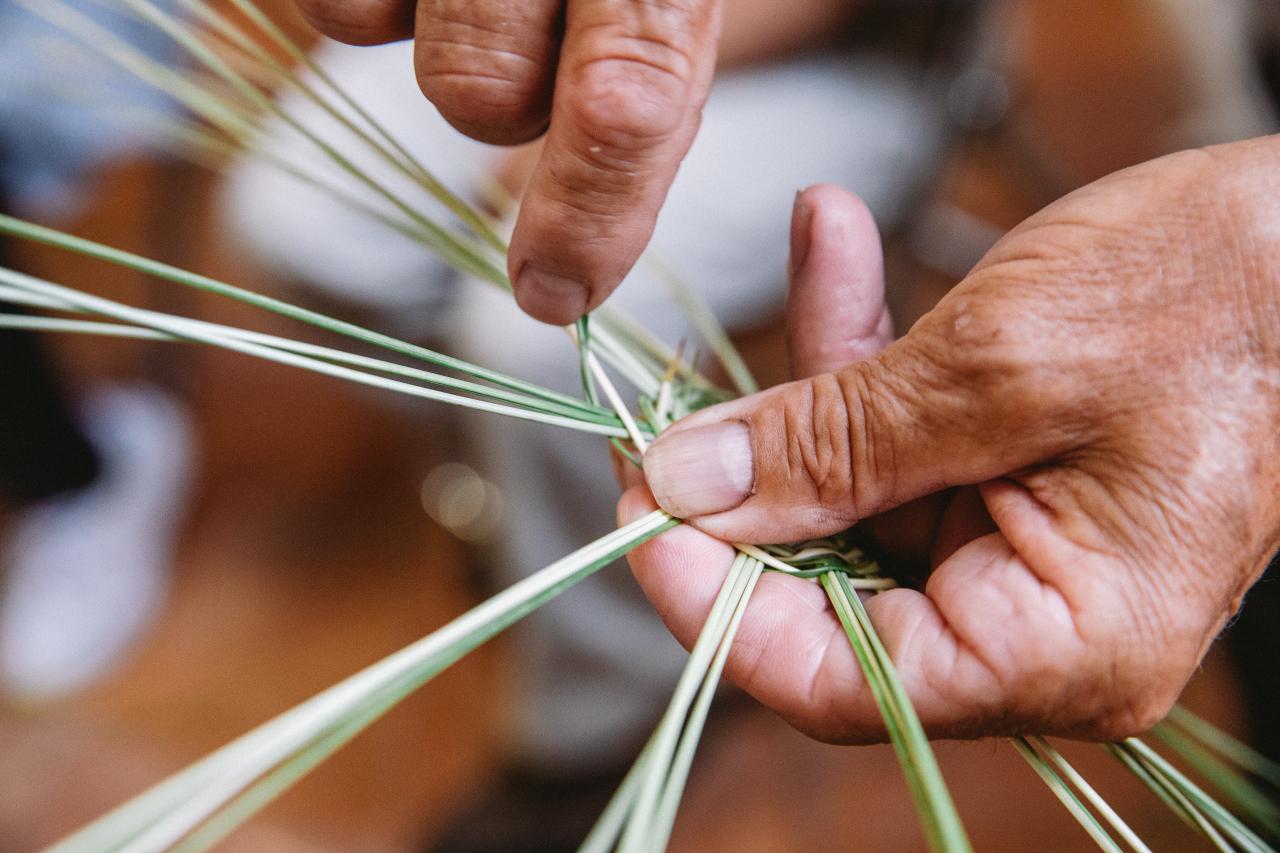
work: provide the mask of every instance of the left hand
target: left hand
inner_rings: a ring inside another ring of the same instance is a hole
[[[548,323],[567,324],[601,303],[618,286],[652,236],[656,215],[697,130],[715,67],[723,0],[302,0],[296,0],[301,10],[320,31],[351,44],[373,44],[415,37],[415,68],[420,88],[450,123],[474,139],[497,144],[517,144],[546,135],[546,143],[530,179],[511,241],[507,265],[518,303],[529,314]]]

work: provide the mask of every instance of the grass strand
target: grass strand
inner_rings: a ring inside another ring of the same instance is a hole
[[[1280,839],[1280,808],[1235,768],[1175,727],[1165,724],[1156,726],[1152,733],[1185,761],[1216,788],[1249,819],[1272,839]]]
[[[1051,761],[1060,773],[1125,842],[1135,853],[1152,853],[1147,845],[1141,839],[1106,801],[1084,778],[1045,738],[1037,736],[1029,739],[1036,750]]]
[[[583,401],[426,348],[270,297],[125,251],[0,213],[0,233],[58,248],[147,274],[175,284],[223,296],[301,322],[449,370],[453,370],[483,381],[586,411],[599,411]]]
[[[856,591],[842,572],[830,571],[820,576],[820,581],[833,605],[882,715],[914,799],[930,848],[935,851],[969,851],[971,847],[927,738],[886,650],[881,643]]]
[[[1175,705],[1168,715],[1166,722],[1176,726],[1229,760],[1241,769],[1271,785],[1275,790],[1280,791],[1280,764],[1183,707]]]
[[[263,785],[244,802],[257,808],[329,754],[391,706],[475,648],[548,601],[637,546],[680,523],[659,510],[605,536],[506,589],[430,635],[354,675],[193,764],[51,848],[58,853],[98,853],[105,850],[138,852],[171,848],[257,786]],[[221,827],[226,831],[249,815],[242,806],[234,822]],[[218,838],[203,836],[208,844]]]
[[[298,342],[251,333],[127,306],[5,269],[0,267],[0,282],[20,290],[46,295],[73,307],[154,330],[176,338],[208,344],[342,379],[404,394],[530,421],[611,437],[625,437],[631,435],[626,429],[604,419],[585,418],[575,414],[561,414],[541,408],[523,408],[513,405],[472,398],[387,378],[343,365],[353,363],[368,363],[361,357]],[[380,372],[403,373],[412,370],[387,363],[377,363]],[[320,359],[311,355],[318,351],[324,355]]]
[[[1016,738],[1011,741],[1017,752],[1021,755],[1050,790],[1100,848],[1108,853],[1125,853],[1094,815],[1076,795],[1074,791],[1066,784],[1046,758],[1037,752],[1035,748],[1027,738]]]

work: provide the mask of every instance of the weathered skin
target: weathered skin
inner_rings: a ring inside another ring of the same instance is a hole
[[[695,136],[715,68],[751,63],[800,49],[811,49],[838,35],[860,4],[846,0],[789,0],[782,15],[773,0],[296,0],[301,11],[323,33],[350,44],[373,44],[414,37],[416,74],[422,91],[455,127],[482,142],[519,144],[546,135],[532,169],[511,242],[508,266],[520,306],[537,319],[565,325],[601,303],[618,286],[652,236],[655,220],[677,171]]]
[[[661,436],[645,458],[648,483],[661,506],[693,521],[632,555],[636,575],[678,638],[692,642],[729,562],[730,548],[717,540],[769,542],[826,534],[866,518],[881,541],[927,557],[934,568],[923,592],[899,588],[867,603],[927,728],[935,735],[978,736],[1032,731],[1109,740],[1145,730],[1162,717],[1280,543],[1280,148],[1280,138],[1271,138],[1175,155],[1109,176],[1046,208],[1004,238],[960,285],[902,339],[865,358],[888,341],[875,228],[857,201],[832,187],[817,187],[800,195],[793,234],[792,356],[798,381],[693,415]],[[791,578],[767,576],[756,593],[728,667],[729,676],[806,732],[826,740],[859,741],[884,737],[878,713],[820,588]],[[628,491],[619,510],[624,520],[654,505],[643,486]]]
[[[1176,155],[1105,178],[1036,214],[997,245],[973,273],[903,338],[880,353],[846,366],[888,342],[874,227],[858,205],[829,188],[806,192],[798,209],[793,269],[793,360],[801,381],[691,417],[655,444],[645,464],[658,502],[709,534],[739,541],[785,541],[822,534],[866,518],[879,538],[928,555],[935,568],[925,591],[896,590],[868,602],[925,723],[936,734],[1001,734],[1028,730],[1107,739],[1142,730],[1160,718],[1280,541],[1280,320],[1280,142],[1271,139]],[[455,126],[482,140],[512,144],[547,133],[513,236],[508,266],[521,307],[540,320],[565,324],[604,300],[640,254],[679,162],[692,140],[715,66],[722,14],[720,0],[298,0],[319,29],[346,42],[375,43],[415,35],[421,88]],[[877,714],[838,626],[816,587],[773,575],[762,581],[730,664],[729,674],[804,730],[830,740],[881,738]],[[635,554],[636,574],[679,638],[691,641],[728,561],[727,545],[685,526]],[[835,19],[815,12],[857,5],[805,0],[805,11],[785,17],[828,30]],[[641,487],[622,501],[626,518],[653,504]],[[779,16],[745,15],[775,29]],[[727,433],[692,430],[724,421]]]
[[[415,67],[421,89],[455,127],[481,141],[513,145],[547,134],[547,142],[532,175],[511,242],[509,272],[519,304],[537,320],[566,324],[602,302],[625,276],[652,235],[656,215],[695,134],[714,71],[721,20],[720,0],[485,0],[297,0],[301,10],[322,33],[352,44],[372,44],[415,36]]]

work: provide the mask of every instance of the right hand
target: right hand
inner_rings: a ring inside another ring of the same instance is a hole
[[[619,510],[623,521],[658,505],[691,522],[632,552],[636,576],[679,640],[693,642],[732,556],[731,542],[785,542],[829,534],[924,496],[941,495],[941,508],[922,536],[934,568],[922,590],[901,588],[871,597],[866,606],[928,731],[935,736],[1041,733],[1112,740],[1142,731],[1164,716],[1216,635],[1280,543],[1280,138],[1171,156],[1106,178],[1048,207],[1002,239],[964,282],[898,342],[864,359],[882,306],[864,259],[875,238],[864,218],[827,188],[806,192],[811,225],[793,249],[792,353],[804,379],[693,414],[661,434],[644,458],[648,486],[628,491]],[[774,574],[761,580],[726,668],[727,675],[803,730],[825,740],[883,739],[883,725],[844,635],[819,588]]]

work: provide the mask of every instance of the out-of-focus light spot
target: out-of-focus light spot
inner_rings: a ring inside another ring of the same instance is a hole
[[[461,463],[452,462],[437,466],[424,478],[420,491],[421,504],[430,517],[459,538],[472,542],[481,542],[492,538],[501,527],[505,503],[501,490],[481,477],[473,468]]]

